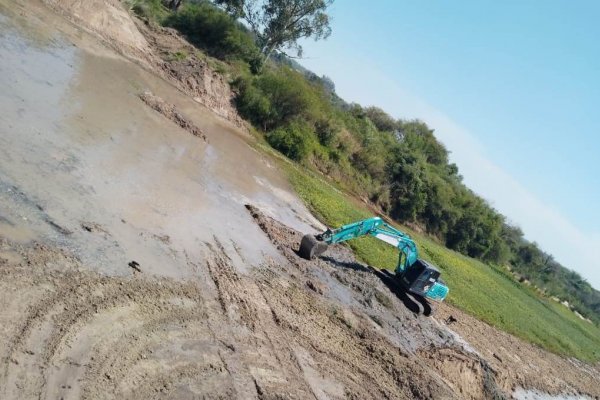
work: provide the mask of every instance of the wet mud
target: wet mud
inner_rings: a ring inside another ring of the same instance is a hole
[[[300,233],[266,216],[252,206],[249,213],[284,257],[283,261],[267,260],[244,274],[237,269],[230,254],[216,237],[205,243],[205,258],[188,261],[198,274],[182,281],[136,274],[124,278],[91,273],[70,253],[36,243],[23,246],[3,239],[2,252],[14,252],[18,261],[3,259],[0,268],[0,297],[3,338],[0,348],[3,369],[0,379],[3,399],[44,398],[228,398],[274,399],[279,398],[374,398],[491,398],[498,393],[492,376],[486,376],[485,362],[459,344],[437,321],[414,315],[371,272],[350,268],[339,263],[357,264],[346,247],[332,248],[330,257],[341,263],[324,260],[306,261],[295,255]]]

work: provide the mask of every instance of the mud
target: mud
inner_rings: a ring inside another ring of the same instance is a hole
[[[145,272],[174,277],[185,277],[196,273],[187,264],[188,257],[202,257],[202,243],[216,236],[230,252],[239,251],[248,260],[258,264],[264,255],[276,256],[276,251],[249,241],[260,232],[243,208],[244,203],[251,201],[273,216],[299,229],[311,230],[315,220],[297,198],[290,193],[289,185],[268,160],[246,144],[243,134],[167,83],[115,54],[107,56],[109,49],[99,50],[95,38],[75,29],[34,1],[22,3],[25,21],[14,10],[16,6],[5,7],[7,17],[0,26],[0,54],[2,73],[0,77],[0,106],[4,111],[0,117],[0,197],[2,204],[0,231],[26,240],[37,239],[68,248],[93,270],[116,275],[130,275],[129,261],[136,260]],[[184,123],[207,136],[207,141],[192,135],[176,123],[147,106],[138,97],[146,91],[152,92],[186,119]],[[250,268],[249,264],[236,259],[238,268]],[[94,224],[96,230],[85,229],[82,225]],[[57,26],[56,31],[48,32],[48,26]]]
[[[193,135],[201,138],[205,141],[207,141],[206,135],[186,117],[182,114],[179,111],[174,105],[166,103],[164,100],[150,92],[147,91],[139,95],[141,100],[150,107],[175,123]]]
[[[563,396],[567,398],[600,398],[600,382],[599,377],[600,365],[590,365],[574,359],[567,359],[548,352],[504,332],[499,331],[491,326],[447,305],[441,305],[437,311],[438,319],[445,321],[451,314],[456,321],[451,324],[450,329],[462,337],[483,357],[488,360],[490,365],[497,373],[497,382],[502,389],[508,392],[518,391],[522,398],[530,398],[537,399],[554,398],[559,399]],[[534,389],[529,396],[522,388]]]
[[[326,376],[335,376],[343,383],[345,375],[357,375],[355,368],[367,375],[360,380],[377,382],[376,387],[363,391],[355,386],[349,398],[400,398],[413,396],[417,398],[503,398],[505,394],[495,385],[495,373],[485,361],[455,338],[446,328],[434,319],[416,315],[410,308],[411,299],[396,295],[400,287],[387,279],[387,275],[357,262],[347,247],[337,245],[330,247],[325,255],[318,259],[307,261],[299,257],[296,252],[303,234],[262,215],[255,207],[247,206],[250,212],[275,246],[284,254],[292,268],[284,270],[291,279],[302,282],[303,289],[291,299],[291,304],[303,303],[297,298],[307,296],[329,304],[330,312],[313,306],[302,314],[291,317],[283,326],[299,330],[307,338],[312,338],[310,346],[324,353],[336,354],[347,366],[333,366]],[[325,339],[313,333],[323,329],[330,330]],[[326,322],[319,321],[321,314],[329,314]],[[385,382],[395,382],[393,391]],[[284,272],[280,265],[278,276]],[[294,307],[297,313],[302,308]],[[398,387],[406,388],[402,392]]]
[[[21,262],[4,261],[0,269],[0,297],[3,338],[0,348],[4,369],[0,377],[3,398],[124,398],[137,399],[160,398],[357,398],[491,398],[482,369],[483,362],[456,342],[434,319],[418,319],[370,272],[350,268],[342,263],[354,264],[350,252],[343,247],[330,249],[331,260],[306,261],[293,254],[300,233],[273,220],[251,207],[251,214],[286,260],[282,261],[267,260],[247,273],[241,273],[233,265],[232,258],[216,238],[205,244],[207,252],[203,260],[190,261],[197,269],[198,276],[182,281],[139,275],[131,277],[112,277],[90,272],[74,257],[67,252],[36,243],[24,246],[3,240],[2,250],[17,253]],[[308,282],[320,282],[323,295],[307,289]],[[389,297],[385,307],[377,303],[376,290]],[[469,370],[474,378],[470,381],[452,379]],[[432,360],[443,360],[444,367],[438,367]]]
[[[425,308],[398,288],[390,275],[357,262],[348,248],[334,245],[321,258],[308,262],[295,254],[302,234],[323,228],[295,196],[270,159],[248,147],[249,137],[185,94],[194,95],[184,74],[161,80],[164,70],[154,70],[156,49],[165,46],[161,59],[183,42],[173,32],[152,28],[121,46],[120,34],[136,26],[116,2],[53,0],[52,7],[68,17],[68,23],[37,1],[0,1],[0,205],[0,397],[4,399],[288,399],[473,399],[506,397],[517,387],[595,395],[597,369],[540,352],[529,367],[505,361],[532,347],[472,320],[445,305],[438,310],[440,317],[416,315]],[[144,63],[122,56],[133,48],[142,49]],[[458,316],[450,328],[443,322],[449,314]],[[227,104],[227,95],[213,90],[212,94]]]

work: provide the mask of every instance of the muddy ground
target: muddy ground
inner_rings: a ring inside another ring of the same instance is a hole
[[[196,57],[185,61],[169,60],[169,54],[189,45],[175,34],[131,19],[117,0],[0,1],[0,169],[0,399],[230,399],[463,399],[508,398],[516,387],[534,388],[551,393],[584,393],[599,397],[598,368],[551,355],[447,306],[441,306],[433,318],[415,315],[419,307],[399,290],[389,275],[357,262],[347,247],[335,246],[319,259],[306,262],[295,254],[302,234],[322,229],[291,190],[270,159],[252,149],[230,102],[231,93],[222,78]],[[451,314],[457,322],[446,325]]]
[[[451,334],[433,319],[420,319],[410,312],[375,274],[356,262],[345,247],[332,248],[325,259],[308,262],[297,257],[294,251],[301,234],[252,209],[248,211],[289,261],[267,261],[243,275],[236,270],[219,240],[206,243],[207,257],[196,262],[197,278],[178,281],[149,277],[135,271],[128,277],[111,277],[88,272],[77,260],[66,253],[40,245],[20,246],[3,241],[3,252],[11,251],[19,262],[4,259],[0,273],[3,339],[0,348],[4,369],[1,378],[2,398],[133,398],[137,399],[158,398],[321,398],[483,398],[495,393],[494,374],[485,362],[456,342]],[[453,367],[436,368],[436,359],[451,363]]]

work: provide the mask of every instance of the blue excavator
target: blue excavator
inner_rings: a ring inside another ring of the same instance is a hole
[[[301,257],[309,260],[323,254],[327,249],[329,245],[343,242],[365,236],[372,236],[399,249],[399,260],[395,272],[395,276],[403,288],[412,294],[428,300],[443,301],[448,294],[449,290],[440,277],[440,272],[437,268],[425,261],[418,258],[418,251],[415,243],[407,234],[400,231],[391,226],[378,217],[373,217],[342,226],[336,229],[329,229],[317,235],[306,234],[302,239],[298,253]]]

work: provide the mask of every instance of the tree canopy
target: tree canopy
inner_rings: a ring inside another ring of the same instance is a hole
[[[258,46],[265,60],[275,51],[285,52],[292,50],[296,56],[302,56],[302,48],[297,41],[302,38],[312,38],[316,40],[326,38],[331,34],[330,19],[326,11],[334,0],[214,0],[219,5],[229,13],[236,18],[240,18],[247,22],[256,36]]]

